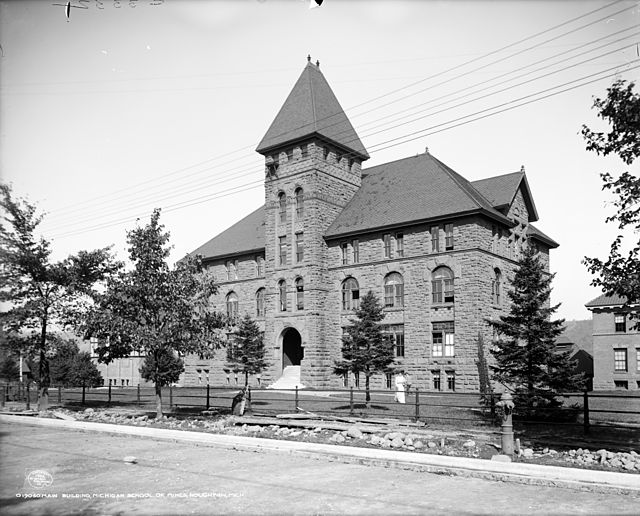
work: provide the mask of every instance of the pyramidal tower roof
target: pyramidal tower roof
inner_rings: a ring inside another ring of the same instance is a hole
[[[319,62],[313,64],[308,56],[308,62],[299,78],[256,150],[258,152],[264,154],[277,147],[312,136],[317,137],[351,152],[362,159],[368,159],[369,155],[343,110],[324,76],[319,69]]]

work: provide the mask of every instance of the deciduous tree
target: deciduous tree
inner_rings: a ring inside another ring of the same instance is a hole
[[[55,341],[51,336],[51,331],[75,325],[95,294],[95,286],[117,270],[120,264],[115,261],[107,248],[91,251],[82,251],[59,262],[52,262],[50,242],[36,233],[43,217],[37,211],[36,206],[23,199],[14,198],[10,186],[0,183],[0,300],[9,308],[0,312],[0,323],[7,334],[7,340],[13,349],[19,350],[27,357],[34,356],[38,357],[38,410],[45,410],[48,405],[48,391],[50,380],[48,355]]]
[[[511,304],[508,315],[501,316],[499,321],[488,321],[495,329],[498,337],[492,344],[491,353],[495,359],[495,364],[491,366],[493,379],[512,390],[518,407],[525,407],[529,415],[541,408],[558,406],[557,397],[559,392],[574,391],[582,387],[582,373],[575,374],[575,364],[570,360],[569,352],[557,352],[555,341],[562,332],[564,320],[551,320],[560,305],[550,306],[549,302],[553,275],[547,274],[533,246],[527,246],[519,262],[508,294]]]
[[[395,359],[393,342],[384,338],[380,324],[385,316],[383,309],[379,301],[371,290],[360,301],[359,307],[355,313],[356,318],[350,326],[346,327],[346,333],[343,337],[342,348],[342,360],[335,361],[334,373],[341,376],[350,372],[357,374],[363,373],[365,377],[365,399],[367,408],[370,408],[370,377],[378,373],[386,372]]]
[[[220,345],[223,317],[211,308],[209,298],[217,291],[212,275],[205,271],[199,257],[187,257],[171,268],[167,262],[170,250],[169,235],[159,221],[161,210],[155,210],[148,225],[128,232],[129,255],[133,269],[122,271],[108,282],[105,292],[99,296],[97,305],[86,320],[85,328],[88,335],[98,339],[97,351],[100,361],[107,363],[115,359],[126,357],[135,351],[147,357],[144,370],[148,378],[155,382],[157,416],[162,417],[162,385],[175,377],[176,364],[169,356],[195,354],[208,359]]]
[[[603,182],[603,190],[611,191],[615,196],[613,204],[617,210],[614,214],[606,218],[606,222],[616,223],[619,233],[611,245],[608,259],[585,257],[584,262],[591,273],[596,276],[591,284],[602,288],[605,294],[619,296],[627,300],[627,305],[640,304],[640,179],[636,173],[625,171],[618,175],[606,172],[600,174]],[[640,95],[634,91],[634,83],[618,80],[609,88],[605,99],[596,98],[593,105],[598,111],[598,116],[609,124],[610,129],[608,133],[596,132],[583,125],[582,134],[587,143],[586,149],[604,156],[611,154],[617,155],[625,165],[631,166],[640,154]],[[640,326],[640,320],[635,325]]]

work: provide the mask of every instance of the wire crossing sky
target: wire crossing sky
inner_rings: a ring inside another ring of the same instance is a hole
[[[125,232],[160,206],[174,245],[173,259],[180,258],[264,203],[264,159],[254,151],[310,57],[316,60],[370,154],[367,167],[428,151],[471,181],[518,170],[524,165],[540,217],[537,226],[562,245],[552,253],[551,268],[555,273],[553,303],[561,302],[560,315],[569,319],[590,317],[583,305],[598,294],[581,260],[585,256],[605,256],[615,231],[603,222],[612,211],[611,198],[602,192],[598,173],[626,169],[616,158],[603,159],[586,152],[579,132],[583,123],[600,128],[591,104],[617,78],[636,79],[640,65],[640,5],[630,1],[461,1],[331,1],[309,11],[307,1],[201,0],[75,1],[67,19],[64,7],[44,1],[0,1],[0,173],[18,195],[27,196],[48,213],[41,229],[52,240],[56,259],[78,250],[112,245],[122,259],[126,256]]]

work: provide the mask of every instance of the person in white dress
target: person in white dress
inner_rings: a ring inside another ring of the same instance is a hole
[[[395,401],[402,404],[406,403],[405,402],[405,388],[406,380],[402,371],[400,371],[397,376],[396,374],[395,383],[396,388]]]

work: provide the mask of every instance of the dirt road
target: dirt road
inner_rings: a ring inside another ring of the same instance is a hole
[[[0,512],[5,515],[26,514],[32,515],[227,514],[600,514],[636,514],[640,499],[631,496],[580,492],[570,490],[494,482],[477,479],[454,478],[417,472],[316,460],[274,453],[256,453],[91,433],[7,424],[1,430],[0,471]],[[127,456],[135,456],[138,463],[132,464],[122,461]]]

